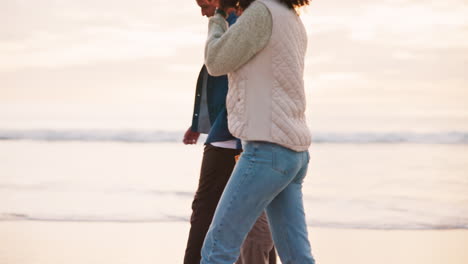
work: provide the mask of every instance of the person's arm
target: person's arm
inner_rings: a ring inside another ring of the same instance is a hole
[[[272,33],[272,19],[271,14],[267,7],[261,2],[254,2],[244,11],[235,24],[228,29],[226,21],[219,13],[210,18],[209,22],[208,39],[205,48],[205,64],[210,75],[215,76],[223,75],[236,70],[241,66],[246,63],[256,54],[268,44]]]

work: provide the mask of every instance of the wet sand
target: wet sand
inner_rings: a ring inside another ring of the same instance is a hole
[[[100,264],[104,263],[121,264],[173,264],[182,263],[187,234],[189,226],[187,222],[156,223],[55,222],[28,221],[0,222],[0,264]],[[324,264],[392,264],[396,263],[403,264],[464,264],[468,263],[468,230],[434,230],[398,231],[343,229],[311,228],[309,234],[317,263]]]

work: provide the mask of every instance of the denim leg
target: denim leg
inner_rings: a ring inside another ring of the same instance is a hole
[[[240,252],[240,247],[255,222],[276,194],[288,185],[289,180],[281,175],[276,174],[271,168],[272,160],[271,152],[268,146],[263,147],[258,144],[248,144],[244,146],[244,150],[223,193],[217,208],[212,222],[204,242],[202,250],[202,259],[201,264],[233,264],[237,259]]]
[[[307,169],[307,163],[297,176],[295,180],[288,185],[283,191],[274,198],[267,208],[267,212],[273,239],[282,263],[285,264],[314,264],[315,262],[312,256],[310,244],[308,238],[308,234],[303,205],[302,188],[302,180],[306,173]]]
[[[291,185],[296,179],[304,164],[305,153],[298,153],[270,143],[249,143],[244,146],[244,151],[223,193],[202,248],[202,259],[201,264],[231,264],[235,262],[239,255],[241,245],[251,228],[262,212],[274,199]],[[299,201],[302,208],[302,197],[293,194],[298,190],[292,189],[284,193],[288,199],[280,198],[277,203],[289,212],[289,207],[296,208]],[[300,221],[300,226],[306,221],[295,214],[290,214]],[[310,246],[297,245],[305,250],[308,246],[310,256]],[[300,201],[293,200],[294,196],[301,200]],[[306,237],[306,233],[301,235]],[[297,221],[290,219],[291,222]]]

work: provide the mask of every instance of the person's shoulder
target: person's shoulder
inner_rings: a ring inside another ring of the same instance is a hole
[[[248,24],[267,24],[271,21],[271,17],[272,17],[269,9],[266,4],[261,1],[255,1],[246,9],[240,17],[240,19],[246,20]]]
[[[244,14],[250,14],[263,15],[267,15],[269,14],[269,10],[266,4],[261,1],[255,1],[245,10]]]
[[[252,26],[259,27],[258,30],[268,32],[267,28],[271,28],[272,24],[272,16],[269,9],[266,4],[261,1],[255,1],[246,9],[240,17],[240,19],[244,20],[244,24],[247,24]]]

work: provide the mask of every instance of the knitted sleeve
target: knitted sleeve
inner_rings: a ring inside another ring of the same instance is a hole
[[[268,44],[272,33],[272,25],[273,23],[271,14],[268,8],[262,3],[256,1],[251,4],[238,19],[236,23],[229,28],[224,18],[218,14],[210,18],[209,22],[208,37],[205,48],[205,64],[210,75],[215,76],[223,75],[236,70],[247,62]]]

